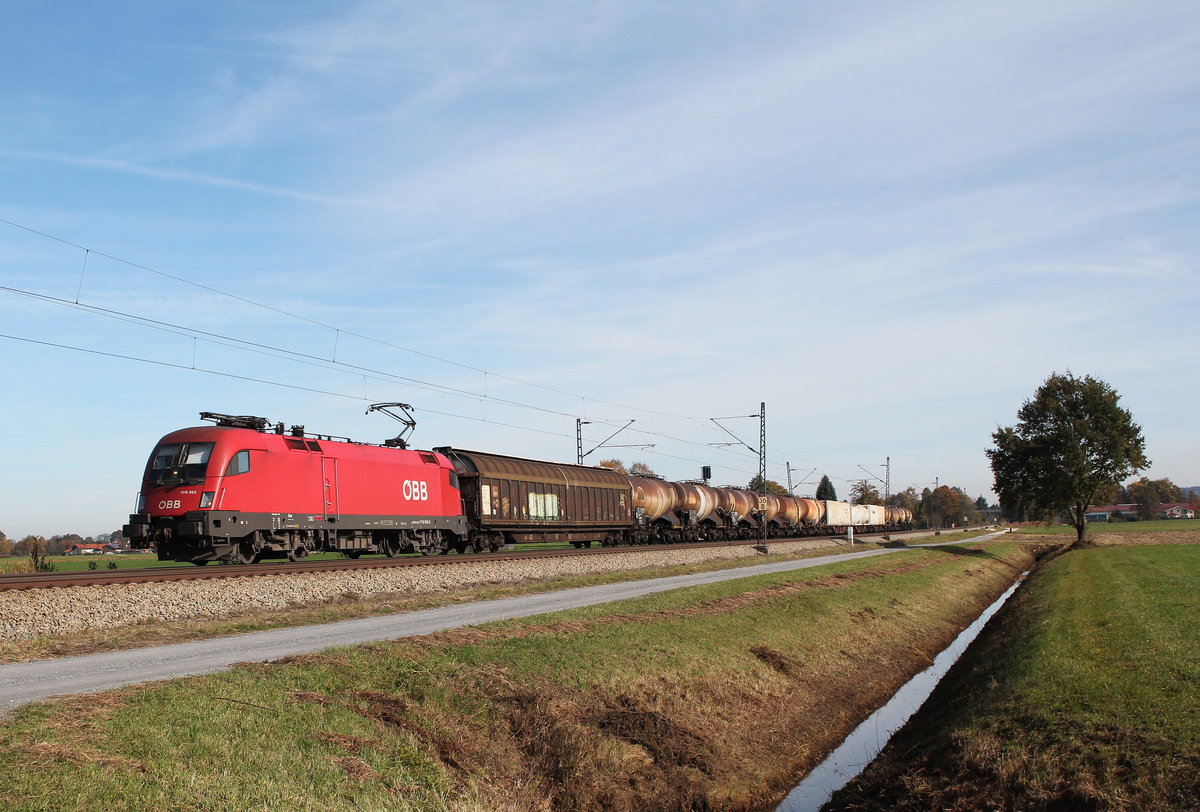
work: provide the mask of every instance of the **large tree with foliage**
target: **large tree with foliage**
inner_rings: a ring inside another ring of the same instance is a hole
[[[647,464],[639,461],[634,461],[629,467],[629,476],[656,478],[658,477],[657,473]]]
[[[827,475],[823,475],[816,489],[815,496],[816,500],[828,500],[837,501],[836,491],[831,481]]]
[[[1118,393],[1106,383],[1087,375],[1079,379],[1069,372],[1051,375],[1019,411],[1016,426],[998,428],[992,436],[995,448],[988,449],[997,493],[1005,507],[1048,515],[1069,512],[1077,533],[1077,545],[1085,542],[1086,511],[1104,489],[1149,466],[1141,431],[1129,412],[1120,406]]]
[[[877,505],[882,504],[883,498],[876,487],[871,483],[866,480],[859,480],[853,483],[851,491],[851,501],[855,504],[870,504]]]
[[[609,459],[607,460],[602,460],[598,463],[598,467],[607,468],[623,475],[628,475],[628,470],[620,459]]]
[[[758,492],[783,496],[789,495],[787,489],[775,481],[766,479],[764,489],[762,477],[755,475],[749,482],[747,486],[747,490]]]

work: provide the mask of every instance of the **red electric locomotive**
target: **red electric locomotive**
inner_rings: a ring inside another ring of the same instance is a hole
[[[134,547],[156,547],[159,559],[205,564],[213,560],[247,563],[270,557],[298,560],[313,551],[338,551],[355,558],[363,553],[442,552],[465,549],[468,531],[455,467],[440,453],[407,449],[402,439],[380,446],[357,443],[348,439],[306,433],[303,426],[284,427],[261,418],[203,412],[200,417],[216,425],[188,428],[169,433],[160,440],[147,463],[137,509],[123,530]]]

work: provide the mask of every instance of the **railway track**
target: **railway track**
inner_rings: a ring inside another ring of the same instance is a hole
[[[760,546],[764,542],[757,540],[691,543],[570,550],[509,551],[479,554],[287,562],[271,561],[245,565],[224,564],[206,567],[191,566],[142,568],[121,570],[92,570],[68,572],[0,574],[0,591],[83,586],[127,584],[332,572],[401,567],[424,567],[495,561],[530,560],[576,556],[627,554],[650,551],[681,550],[743,546]],[[821,537],[771,538],[767,545],[800,541]],[[918,531],[890,536],[895,539],[926,536],[931,534]],[[856,536],[862,540],[874,540],[884,534]],[[829,536],[828,539],[845,539],[841,536]]]
[[[126,584],[298,574],[401,567],[428,567],[454,564],[596,555],[625,554],[649,551],[761,545],[760,540],[729,542],[693,543],[570,550],[509,551],[479,554],[286,562],[269,561],[245,565],[226,564],[204,567],[188,565],[177,567],[157,567],[121,570],[92,570],[69,572],[0,574],[0,591],[83,586]],[[772,539],[769,543],[784,543],[803,539]]]

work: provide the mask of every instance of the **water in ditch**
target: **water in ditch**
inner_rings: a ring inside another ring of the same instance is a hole
[[[838,790],[859,774],[875,757],[891,737],[924,703],[942,677],[976,637],[986,623],[1011,596],[1026,576],[1026,572],[938,655],[931,666],[915,676],[898,690],[886,704],[864,721],[775,808],[775,812],[816,812]]]

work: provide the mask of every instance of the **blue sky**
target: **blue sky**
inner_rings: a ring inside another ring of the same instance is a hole
[[[745,483],[758,467],[749,452],[707,445],[729,439],[706,418],[753,414],[767,402],[770,478],[827,472],[841,491],[891,456],[893,489],[939,481],[987,494],[992,482],[983,449],[1051,371],[1091,374],[1113,384],[1146,433],[1153,475],[1200,485],[1196,309],[1200,104],[1200,8],[1193,3],[935,3],[614,2],[585,3],[130,3],[102,6],[7,2],[0,17],[0,286],[0,310],[2,402],[0,529],[10,535],[109,531],[124,522],[153,442],[206,410],[256,415],[368,441],[391,436],[395,425],[364,410],[370,401],[409,401],[418,411],[417,446],[454,445],[572,462],[579,416],[590,448],[627,419],[637,421],[613,443],[655,443],[652,449],[602,449],[588,458],[642,459],[668,478],[690,478],[709,463],[719,484]],[[755,446],[756,421],[724,423]]]

